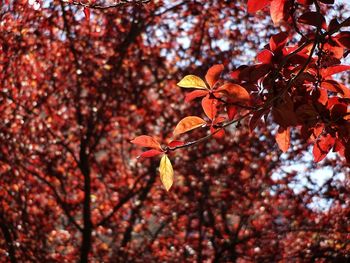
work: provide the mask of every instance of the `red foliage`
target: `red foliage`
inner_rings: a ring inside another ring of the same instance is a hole
[[[348,73],[350,66],[344,62],[349,52],[349,34],[350,18],[343,18],[349,7],[334,4],[334,0],[200,1],[11,1],[4,0],[0,8],[0,107],[2,115],[0,132],[0,262],[274,262],[347,262],[350,254],[349,234],[350,192],[349,184],[350,140],[349,106],[350,94],[346,78],[333,75]],[[335,173],[319,185],[314,172]],[[291,170],[294,164],[302,165],[303,169]]]

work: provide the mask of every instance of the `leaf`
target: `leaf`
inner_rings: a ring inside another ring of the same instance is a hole
[[[248,14],[249,13],[254,13],[262,9],[268,5],[270,5],[269,4],[271,0],[248,0],[247,7]]]
[[[204,89],[208,89],[204,81],[200,78],[194,75],[186,75],[181,81],[177,83],[177,85],[183,88],[187,88]]]
[[[184,142],[176,140],[172,141],[168,144],[168,147],[173,148],[181,146],[185,144]]]
[[[350,89],[349,89],[344,85],[333,80],[326,80],[321,83],[321,87],[329,91],[340,93],[344,98],[350,98]]]
[[[332,75],[345,71],[350,70],[350,65],[337,65],[335,66],[331,66],[324,69],[321,69],[321,74],[323,78],[325,78]]]
[[[150,136],[145,135],[141,135],[132,140],[131,143],[142,146],[143,147],[147,147],[162,150],[161,146],[157,141],[156,139]]]
[[[257,60],[261,63],[266,64],[270,64],[273,58],[273,54],[270,50],[264,49],[264,50],[260,52],[257,56]]]
[[[230,102],[234,103],[235,102],[246,102],[250,100],[250,96],[247,90],[241,86],[237,84],[230,83],[226,83],[218,88],[216,91],[225,93],[227,94],[230,101]]]
[[[345,48],[350,49],[350,32],[341,32],[332,39],[334,40],[340,45]]]
[[[284,32],[281,32],[271,37],[269,42],[270,48],[273,51],[282,50],[285,45],[286,45],[288,38],[288,34]]]
[[[275,136],[276,141],[279,147],[283,152],[287,152],[290,146],[290,128],[284,128],[280,126]]]
[[[253,113],[253,114],[249,121],[249,127],[251,133],[256,127],[264,114],[266,114],[266,110],[262,109],[263,110],[259,110]]]
[[[84,11],[83,9],[85,17],[88,23],[90,20],[90,9],[85,7],[84,6]]]
[[[208,93],[208,91],[204,90],[195,90],[189,93],[185,96],[185,102],[190,102],[195,99],[199,97],[202,97],[207,95]]]
[[[227,106],[226,111],[227,109],[227,114],[230,121],[233,120],[237,112],[237,108],[235,106],[229,105],[231,106]]]
[[[215,128],[212,126],[210,127],[210,131],[211,133],[213,138],[217,139],[221,139],[225,137],[225,130],[223,128],[219,129]]]
[[[324,136],[321,136],[319,140],[315,142],[313,149],[314,160],[315,162],[319,162],[324,159],[335,143],[335,138],[334,138],[329,134],[328,134]]]
[[[159,169],[160,174],[160,178],[167,192],[169,190],[173,184],[174,178],[174,174],[172,165],[170,160],[167,155],[164,155],[161,159]]]
[[[159,155],[163,153],[163,151],[155,150],[156,149],[152,149],[144,152],[139,156],[136,158],[148,158],[153,157]]]
[[[210,68],[209,69],[205,77],[205,78],[207,82],[211,88],[214,87],[214,86],[219,79],[221,74],[224,69],[224,66],[222,64],[218,64],[216,65],[215,65]]]
[[[187,117],[186,117],[179,122],[175,128],[174,133],[173,131],[174,136],[175,136],[197,128],[202,126],[207,123],[206,122],[206,121],[199,117],[195,116],[189,116]]]
[[[303,14],[298,18],[298,22],[301,23],[314,26],[316,27],[320,27],[326,30],[327,28],[326,21],[323,15],[317,12],[307,12]]]
[[[208,95],[202,99],[202,107],[205,113],[210,120],[213,120],[215,117],[217,113],[217,108],[218,102],[216,99],[208,97],[210,96]]]
[[[284,17],[284,8],[286,1],[287,0],[272,0],[270,8],[270,13],[272,20],[275,25],[279,24],[283,19]]]

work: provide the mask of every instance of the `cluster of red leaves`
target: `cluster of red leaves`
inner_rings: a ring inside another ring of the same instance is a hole
[[[201,105],[208,121],[196,116],[185,117],[177,125],[174,131],[174,137],[200,127],[210,127],[210,134],[203,138],[173,147],[167,147],[165,152],[193,145],[210,137],[221,138],[225,135],[224,128],[245,118],[249,118],[249,126],[252,131],[261,120],[271,117],[274,122],[278,125],[275,137],[279,147],[284,153],[289,149],[291,142],[291,128],[296,127],[300,130],[303,137],[313,144],[314,162],[322,161],[332,149],[350,163],[350,113],[349,109],[350,99],[350,92],[347,87],[333,78],[335,74],[350,70],[350,66],[341,64],[341,59],[346,56],[350,46],[350,32],[345,31],[339,32],[342,27],[350,26],[349,18],[341,23],[334,19],[327,24],[319,4],[331,5],[335,2],[331,0],[300,0],[296,2],[289,0],[249,0],[247,6],[248,12],[254,13],[270,5],[271,18],[275,25],[283,23],[294,23],[295,30],[302,36],[297,44],[289,43],[289,32],[281,32],[272,36],[268,45],[256,56],[257,64],[239,67],[229,74],[230,78],[224,79],[220,78],[225,67],[221,64],[212,66],[205,76],[205,81],[194,75],[187,75],[177,85],[183,88],[195,89],[186,95],[185,102],[190,102],[198,98],[202,98]],[[140,136],[131,142],[144,146],[146,137]],[[296,17],[296,8],[303,6],[303,13]],[[310,11],[313,4],[317,11]],[[154,156],[145,152],[144,157]],[[300,30],[307,30],[307,35],[303,34]],[[226,115],[222,115],[222,111],[226,111]]]

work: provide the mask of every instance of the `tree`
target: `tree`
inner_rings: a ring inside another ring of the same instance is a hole
[[[155,261],[260,262],[305,260],[312,261],[348,260],[350,248],[349,239],[349,133],[348,112],[349,94],[345,77],[333,78],[334,74],[350,69],[343,62],[348,53],[350,18],[344,17],[349,7],[329,1],[295,1],[291,0],[253,1],[147,1],[5,1],[0,8],[1,46],[1,104],[2,120],[0,130],[0,252],[4,262],[134,262]],[[331,168],[335,174],[318,187],[314,180],[314,171]],[[291,171],[285,167],[296,162],[304,163],[304,170]],[[305,159],[305,154],[311,146],[316,164]],[[338,157],[325,157],[332,148]],[[130,142],[149,149],[144,153]],[[316,208],[317,199],[328,204]],[[300,176],[309,184],[298,183]],[[265,17],[269,11],[272,19]],[[159,161],[161,181],[158,174]]]

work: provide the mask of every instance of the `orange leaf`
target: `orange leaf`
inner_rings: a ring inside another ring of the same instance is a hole
[[[334,138],[329,134],[328,134],[324,136],[321,136],[319,140],[315,142],[313,149],[314,161],[317,162],[318,162],[324,159],[335,143],[335,138]]]
[[[208,94],[208,91],[204,90],[196,90],[194,91],[193,91],[189,93],[185,96],[185,102],[189,102],[199,97],[202,97]]]
[[[205,113],[211,121],[212,120],[215,118],[215,117],[217,113],[217,107],[218,101],[215,99],[210,98],[209,95],[202,99],[202,107]]]
[[[323,78],[325,78],[332,75],[345,71],[350,70],[350,65],[337,65],[335,66],[331,66],[324,69],[321,69],[321,74]]]
[[[276,26],[282,19],[283,21],[284,15],[284,8],[286,0],[272,0],[270,8],[270,14],[273,22]]]
[[[154,138],[150,136],[145,135],[141,135],[132,140],[131,143],[139,145],[143,147],[147,147],[157,149],[162,150],[160,145],[155,138]]]
[[[207,123],[206,122],[206,121],[199,117],[195,116],[189,116],[187,117],[186,117],[179,122],[175,128],[174,133],[173,131],[174,136],[181,134],[194,129],[202,126]]]
[[[216,91],[225,93],[230,97],[228,97],[230,102],[246,102],[250,100],[250,96],[246,89],[241,86],[237,84],[230,83],[226,83],[218,88]]]
[[[276,141],[279,147],[283,152],[287,152],[290,146],[290,128],[286,128],[286,129],[282,127],[279,127],[277,132],[275,136]]]
[[[210,87],[212,88],[219,79],[221,74],[224,69],[224,66],[222,64],[218,64],[216,65],[215,65],[210,68],[209,69],[205,77],[206,80]]]

